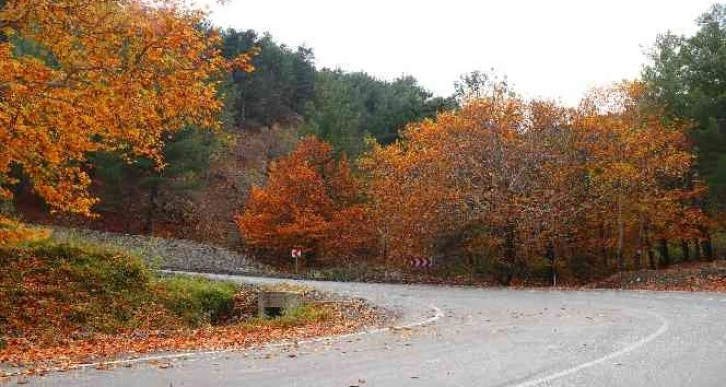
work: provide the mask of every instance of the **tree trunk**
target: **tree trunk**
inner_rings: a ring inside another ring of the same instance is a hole
[[[638,249],[635,254],[634,257],[634,270],[640,270],[642,267],[642,261],[643,251],[642,249]]]
[[[504,251],[504,264],[501,270],[503,271],[500,282],[507,286],[511,283],[518,269],[517,267],[515,247],[515,238],[514,227],[513,225],[509,225],[506,230],[505,234]]]
[[[713,245],[711,237],[709,232],[706,227],[702,226],[700,228],[702,235],[701,248],[703,252],[704,258],[709,261],[713,261],[714,257],[713,250]]]
[[[649,227],[645,226],[644,239],[645,248],[647,253],[648,261],[648,268],[652,270],[656,269],[656,261],[655,254],[653,250],[653,245],[651,240],[649,231]]]
[[[506,240],[505,245],[505,258],[509,262],[514,262],[515,258],[515,238],[514,234],[513,227],[510,227],[507,232]]]
[[[237,121],[237,125],[241,125],[245,123],[247,118],[247,111],[246,113],[247,107],[247,85],[246,85],[242,87],[241,98],[239,110],[239,117],[240,119],[238,123]]]
[[[654,270],[656,269],[656,261],[655,252],[651,249],[653,248],[649,248],[647,252],[648,256],[648,259],[649,269]]]
[[[685,239],[681,239],[681,246],[683,261],[689,261],[690,259],[690,253],[689,244],[687,240]]]
[[[707,234],[705,239],[704,239],[702,243],[702,247],[706,260],[711,261],[715,260],[714,259],[713,248],[712,238],[711,240],[710,234]]]
[[[661,237],[660,242],[660,260],[661,266],[665,268],[669,266],[670,264],[670,259],[669,248],[667,239]]]
[[[696,261],[700,261],[702,260],[701,247],[700,243],[698,239],[694,239],[694,258]]]
[[[609,253],[605,243],[606,235],[605,227],[602,223],[599,225],[600,247],[600,252],[604,267],[605,268],[607,269],[609,262],[608,257]]]
[[[618,267],[619,271],[623,271],[625,268],[624,245],[624,223],[622,213],[622,205],[619,199],[617,204],[618,218],[618,232],[617,251]]]
[[[149,235],[153,235],[154,225],[154,219],[156,215],[158,206],[158,186],[155,184],[151,186],[149,197],[149,208],[147,212],[147,215],[144,230],[145,234]]]
[[[389,264],[389,246],[388,239],[389,229],[387,224],[386,224],[382,239],[383,255],[384,263],[387,268]]]
[[[555,264],[556,257],[553,242],[549,241],[546,250],[546,257],[549,262],[550,267],[550,271],[551,285],[556,287],[557,283],[557,274]]]
[[[634,258],[634,269],[639,271],[642,267],[642,260],[645,242],[646,225],[644,221],[641,220],[640,224],[639,233],[638,244],[638,248],[636,251]]]

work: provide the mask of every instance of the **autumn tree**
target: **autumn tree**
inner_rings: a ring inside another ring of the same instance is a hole
[[[685,133],[688,122],[663,119],[662,111],[641,107],[638,102],[643,90],[641,83],[629,83],[595,92],[577,109],[565,108],[548,101],[526,101],[512,92],[502,83],[495,84],[479,98],[471,98],[460,111],[440,114],[436,119],[410,125],[403,133],[403,140],[388,146],[375,146],[361,161],[370,178],[368,185],[374,224],[380,241],[380,254],[401,261],[416,255],[436,256],[443,265],[462,257],[468,267],[495,275],[504,283],[530,275],[535,268],[549,266],[551,275],[557,265],[579,276],[589,276],[593,266],[609,267],[612,262],[588,259],[615,251],[617,267],[623,270],[628,262],[638,266],[646,251],[652,252],[657,241],[675,233],[693,232],[680,221],[686,214],[697,223],[699,218],[683,198],[696,193],[679,184],[689,169],[693,158],[687,149]]]
[[[300,248],[310,257],[321,259],[343,259],[363,255],[370,246],[368,220],[366,208],[362,203],[358,184],[352,176],[345,154],[336,160],[331,145],[311,137],[301,141],[291,154],[278,160],[270,167],[268,180],[264,187],[253,187],[244,211],[237,216],[236,220],[248,246],[268,254],[276,254],[278,258],[288,256],[292,248]]]
[[[663,109],[645,107],[640,102],[644,92],[642,83],[628,83],[609,89],[596,90],[582,102],[576,127],[583,132],[579,146],[584,153],[591,215],[596,215],[602,223],[595,228],[611,230],[601,242],[614,248],[617,265],[621,270],[625,268],[627,253],[634,257],[635,266],[639,267],[645,253],[651,254],[657,240],[675,233],[686,234],[693,231],[686,226],[674,230],[671,225],[678,224],[688,203],[682,201],[682,196],[690,193],[684,191],[683,181],[692,164],[693,156],[688,150],[686,131],[690,126],[689,122],[676,119],[666,119]],[[651,267],[654,260],[651,256]]]
[[[465,104],[473,101],[480,100],[491,97],[505,90],[511,91],[508,86],[508,82],[506,77],[499,77],[492,69],[487,72],[476,70],[461,75],[458,80],[454,82],[454,96],[460,104]]]
[[[370,189],[376,216],[374,220],[385,252],[400,260],[413,256],[439,254],[452,248],[447,240],[453,238],[457,248],[464,244],[501,247],[503,255],[489,258],[511,268],[517,260],[515,219],[508,215],[514,211],[512,198],[521,184],[527,184],[526,177],[516,170],[517,158],[524,154],[515,150],[521,145],[517,137],[524,118],[524,106],[521,100],[510,97],[503,89],[490,99],[473,101],[460,111],[441,114],[436,119],[410,125],[403,133],[403,140],[386,147],[377,146],[364,159],[363,164],[371,174]]]
[[[192,125],[208,128],[216,128],[221,105],[216,94],[216,77],[234,65],[249,71],[249,55],[244,54],[231,61],[223,59],[218,48],[221,41],[219,32],[202,27],[205,13],[186,8],[176,0],[114,0],[96,1],[74,0],[9,0],[0,11],[0,32],[5,39],[0,40],[0,187],[0,194],[7,199],[18,176],[12,171],[21,171],[33,188],[55,210],[89,214],[96,200],[87,192],[90,181],[86,160],[88,152],[119,151],[128,159],[143,157],[150,158],[159,169],[163,166],[161,147],[163,136]]]

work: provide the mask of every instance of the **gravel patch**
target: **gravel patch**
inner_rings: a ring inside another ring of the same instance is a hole
[[[52,239],[61,242],[76,242],[97,244],[129,252],[138,255],[147,261],[153,268],[174,270],[237,274],[270,274],[275,273],[273,269],[250,259],[243,254],[224,248],[186,240],[138,235],[111,233],[84,229],[76,229],[53,227],[53,234]]]

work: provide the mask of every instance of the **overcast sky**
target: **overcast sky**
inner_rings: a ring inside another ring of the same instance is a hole
[[[657,34],[668,30],[688,34],[695,32],[694,20],[712,5],[712,0],[455,0],[432,1],[382,0],[351,1],[339,0],[231,0],[222,6],[213,0],[196,0],[202,4],[210,4],[213,20],[218,26],[268,31],[280,42],[292,46],[304,44],[314,49],[318,67],[338,67],[350,71],[362,70],[380,78],[392,79],[403,74],[414,75],[424,87],[441,96],[453,93],[453,82],[466,71],[494,69],[497,74],[506,75],[518,91],[526,95],[559,99],[568,104],[576,103],[588,88],[637,77],[647,58],[644,53],[653,43]]]

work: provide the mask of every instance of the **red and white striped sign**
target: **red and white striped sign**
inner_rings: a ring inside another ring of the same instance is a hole
[[[294,248],[291,251],[291,257],[294,258],[300,258],[302,255],[302,249],[298,249]]]
[[[410,262],[412,267],[419,268],[427,268],[432,267],[434,266],[433,261],[431,258],[421,257],[419,258],[412,258]]]

